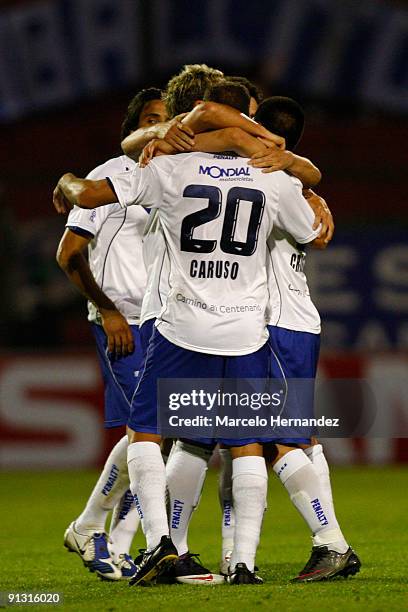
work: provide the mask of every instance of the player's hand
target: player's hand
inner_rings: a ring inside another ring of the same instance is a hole
[[[277,148],[281,150],[286,150],[286,143],[285,138],[271,132],[259,124],[258,127],[262,130],[263,134],[256,137],[269,148]]]
[[[253,155],[251,160],[247,163],[253,167],[262,168],[262,173],[269,173],[281,170],[288,170],[294,162],[293,155],[290,151],[283,150],[276,148],[271,148],[266,152],[259,152]]]
[[[167,155],[177,153],[174,147],[169,144],[163,139],[153,139],[145,146],[139,158],[139,164],[142,168],[148,165],[148,164],[154,157],[162,155]]]
[[[58,182],[53,192],[53,203],[56,210],[59,214],[65,214],[69,212],[73,207],[73,203],[71,203],[64,191],[64,180],[72,175],[68,173],[62,176]]]
[[[325,248],[332,238],[334,233],[334,223],[332,214],[325,200],[310,189],[303,190],[303,194],[315,214],[315,220],[313,225],[313,229],[317,229],[321,224],[321,230],[318,237],[313,243],[316,248]]]
[[[134,350],[134,344],[132,332],[129,325],[123,315],[119,311],[115,310],[100,309],[100,312],[102,320],[102,326],[107,336],[108,350],[111,354],[115,354],[116,357],[125,356],[133,352]]]
[[[172,122],[164,138],[165,141],[175,149],[180,152],[190,152],[195,143],[194,138],[194,133],[192,129],[185,124],[182,123],[178,116]]]

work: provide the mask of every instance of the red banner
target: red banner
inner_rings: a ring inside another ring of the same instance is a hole
[[[93,353],[82,353],[78,355],[3,355],[0,359],[0,465],[2,469],[38,469],[45,470],[93,467],[101,463],[116,439],[123,434],[123,429],[106,432],[103,428],[103,386],[96,358]],[[360,440],[344,439],[329,439],[325,441],[325,449],[332,462],[343,464],[370,463],[381,464],[399,462],[408,462],[408,441],[387,437],[386,424],[392,414],[401,419],[408,419],[408,394],[404,388],[395,384],[395,380],[408,379],[408,356],[387,354],[363,355],[330,354],[322,357],[319,376],[331,378],[363,378],[368,381],[384,381],[381,385],[382,398],[378,398],[381,410],[388,420],[384,421],[384,437]]]

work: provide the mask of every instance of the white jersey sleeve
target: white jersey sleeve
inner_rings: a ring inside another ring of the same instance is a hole
[[[275,224],[277,226],[291,234],[297,243],[304,244],[311,242],[319,235],[320,229],[313,230],[314,216],[313,212],[302,194],[302,186],[299,180],[289,176],[283,172],[276,172],[279,183],[279,207]]]
[[[274,227],[268,239],[269,256],[268,269],[269,293],[270,298],[267,316],[268,324],[295,331],[319,334],[321,329],[320,316],[311,298],[304,269],[307,255],[301,245],[314,239],[320,230],[313,231],[314,214],[311,208],[301,195],[301,183],[292,177],[290,180],[293,186],[293,202],[289,202],[284,199]],[[290,190],[285,188],[283,194],[285,199]],[[292,211],[293,219],[288,215],[294,202],[295,204]],[[291,227],[291,234],[286,228]]]
[[[145,295],[144,295],[140,320],[140,326],[146,321],[153,318],[157,318],[165,302],[170,289],[169,282],[170,265],[168,251],[160,221],[160,217],[157,209],[152,209],[149,221],[146,226],[143,241],[143,254],[148,278]]]
[[[80,234],[95,236],[101,228],[109,215],[116,210],[120,210],[120,206],[117,202],[109,205],[100,207],[93,209],[85,209],[75,206],[70,212],[67,220],[66,227]],[[107,171],[112,172],[114,167],[118,172],[122,172],[125,168],[122,159],[123,156],[108,161],[92,170],[87,176],[86,179],[97,180],[105,177]],[[132,160],[129,160],[129,170],[131,165]]]
[[[129,210],[121,207],[119,203],[115,203],[89,210],[76,207],[70,212],[66,225],[72,231],[90,238],[88,249],[89,266],[98,285],[126,318],[129,324],[138,324],[141,311],[141,306],[146,284],[146,273],[142,253],[142,239],[144,228],[149,217],[148,212],[141,207],[135,207]],[[111,174],[130,173],[136,164],[129,158],[123,155],[108,161],[94,169],[87,177],[91,179],[103,179]],[[100,316],[93,303],[88,301],[89,321],[100,322]]]
[[[158,172],[154,159],[147,167],[143,168],[136,166],[132,172],[127,172],[114,176],[108,176],[109,180],[117,196],[119,204],[124,208],[138,204],[142,205],[147,208],[159,207],[162,200],[163,192],[162,182],[166,177],[166,173],[163,174],[163,167],[161,173]]]

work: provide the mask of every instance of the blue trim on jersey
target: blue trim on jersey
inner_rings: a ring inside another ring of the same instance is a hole
[[[285,404],[282,416],[288,418],[308,418],[313,416],[314,398],[314,380],[316,376],[320,347],[320,334],[289,330],[285,328],[274,326],[268,326],[269,336],[269,342],[272,354],[271,359],[271,377],[283,380],[287,391]],[[273,440],[277,443],[286,444],[310,444],[310,438],[280,438]],[[301,385],[301,393],[297,393],[296,389],[291,393],[290,383],[289,379],[297,379],[302,379],[306,382]]]
[[[67,225],[67,228],[75,234],[85,238],[94,238],[95,234],[78,226],[75,226]]]
[[[144,354],[139,326],[130,324],[135,347],[134,352],[128,356],[117,357],[109,353],[107,349],[107,338],[103,328],[99,325],[94,323],[91,325],[96,341],[98,358],[104,383],[104,390],[105,428],[111,428],[125,425],[129,417],[131,402],[138,380],[139,374],[142,368]]]
[[[109,177],[105,177],[105,180],[108,182],[109,186],[115,195],[116,197],[116,202],[119,202],[119,197],[118,199],[117,194],[112,181]]]

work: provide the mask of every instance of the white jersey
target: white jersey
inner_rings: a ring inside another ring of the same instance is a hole
[[[72,230],[93,237],[88,248],[89,267],[98,285],[125,317],[129,324],[138,324],[146,285],[146,273],[142,251],[142,241],[143,231],[150,213],[142,207],[124,209],[116,203],[90,210],[76,207],[69,214],[66,226]],[[94,180],[103,179],[112,174],[130,171],[135,167],[136,163],[124,155],[110,160],[91,171],[87,177]],[[88,302],[88,320],[100,323],[100,315],[93,303]]]
[[[120,204],[125,207],[135,204],[158,208],[169,259],[169,291],[158,318],[157,326],[161,334],[174,344],[190,350],[221,355],[241,355],[255,352],[268,340],[268,334],[265,325],[265,312],[269,296],[267,281],[267,240],[275,219],[299,241],[307,242],[315,238],[299,209],[309,208],[304,199],[299,195],[289,177],[282,172],[266,174],[247,165],[248,159],[227,155],[191,153],[174,156],[163,156],[153,160],[145,169],[135,168],[133,172],[110,178]]]
[[[306,277],[304,270],[306,255],[302,245],[305,241],[297,240],[286,231],[275,225],[268,241],[268,245],[270,257],[270,269],[268,270],[270,298],[268,317],[268,324],[292,330],[319,334],[321,330],[320,316],[311,299]],[[314,214],[311,208],[304,213],[308,219],[311,229],[314,222]],[[301,193],[302,186],[300,182],[292,177],[292,181],[299,193]]]
[[[145,228],[143,239],[143,252],[144,260],[147,272],[147,284],[142,306],[140,320],[140,325],[152,318],[157,318],[167,297],[170,288],[169,283],[170,262],[158,211],[157,209],[152,209],[148,223]]]

